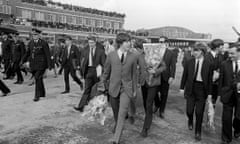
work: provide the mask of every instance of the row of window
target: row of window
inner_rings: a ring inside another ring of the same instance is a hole
[[[86,18],[73,16],[60,15],[48,13],[46,12],[42,12],[36,11],[34,12],[30,10],[22,9],[21,10],[21,16],[22,18],[31,19],[35,19],[41,21],[47,21],[54,22],[67,23],[75,25],[84,25],[97,27],[101,27],[117,29],[122,29],[122,24],[118,22],[108,21],[103,20]]]
[[[11,6],[5,5],[0,5],[0,13],[9,14],[11,14]]]

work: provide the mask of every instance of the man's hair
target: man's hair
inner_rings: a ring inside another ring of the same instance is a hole
[[[214,50],[219,47],[223,45],[224,45],[224,41],[220,39],[215,39],[210,42],[209,47],[212,49],[210,50]]]
[[[205,44],[201,43],[197,43],[193,46],[193,50],[200,50],[204,53],[202,54],[205,54],[207,50],[207,46]]]
[[[111,45],[113,44],[113,40],[111,38],[109,41],[110,46]]]
[[[129,34],[125,33],[119,33],[118,35],[117,33],[116,40],[117,48],[121,48],[120,47],[124,42],[132,40],[131,39],[131,38]]]

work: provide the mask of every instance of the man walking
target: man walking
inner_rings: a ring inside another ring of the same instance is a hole
[[[211,98],[212,86],[212,66],[210,62],[206,59],[204,57],[205,51],[206,53],[206,48],[203,44],[199,43],[194,46],[193,50],[193,54],[194,58],[187,61],[184,67],[180,88],[182,91],[184,90],[187,101],[187,106],[188,126],[189,130],[193,130],[193,118],[194,110],[196,115],[195,134],[195,139],[198,141],[202,140],[201,139],[201,135],[202,123],[204,111],[206,100],[207,98]]]
[[[137,69],[137,58],[138,58],[137,54],[130,52],[129,50],[131,46],[130,37],[128,34],[124,33],[119,33],[116,38],[117,50],[110,53],[109,54],[106,61],[104,69],[104,73],[102,79],[104,83],[108,80],[109,80],[109,85],[108,89],[110,97],[110,101],[112,108],[115,121],[115,131],[113,139],[110,141],[114,144],[118,144],[121,136],[126,115],[127,115],[131,99],[136,97],[137,85],[137,77],[136,73]]]
[[[240,76],[239,72],[240,64],[240,44],[238,44],[232,46],[229,51],[229,59],[223,62],[220,67],[219,89],[219,92],[223,106],[222,121],[222,143],[225,144],[229,144],[232,140],[232,126],[234,129],[234,137],[239,139],[240,135],[240,108],[239,110],[240,102],[240,95],[239,91],[240,87]]]
[[[94,35],[90,35],[88,38],[88,46],[82,50],[80,64],[81,62],[81,68],[83,76],[85,80],[85,89],[81,99],[77,107],[74,107],[74,109],[78,111],[83,112],[85,104],[86,106],[87,104],[90,99],[90,95],[92,88],[99,80],[99,75],[97,72],[97,68],[102,67],[103,67],[105,62],[106,56],[104,50],[96,46],[96,36]]]
[[[26,62],[27,60],[31,60],[30,64],[30,68],[35,79],[35,96],[33,100],[35,102],[39,101],[40,97],[45,97],[45,89],[43,81],[43,76],[47,68],[50,68],[50,52],[49,48],[48,43],[40,38],[40,36],[41,30],[40,30],[33,28],[32,30],[32,34],[33,38],[29,43],[28,50],[26,54],[23,59],[23,62]]]
[[[66,42],[65,40],[66,45],[64,50],[63,48],[62,59],[62,66],[64,70],[64,75],[65,87],[65,91],[61,93],[64,94],[71,92],[70,91],[69,79],[69,75],[70,73],[72,77],[75,82],[80,86],[81,90],[83,89],[83,85],[81,81],[77,76],[76,74],[76,70],[79,66],[80,62],[79,63],[80,57],[80,53],[78,49],[75,45],[72,44],[72,38],[70,36],[66,36]]]

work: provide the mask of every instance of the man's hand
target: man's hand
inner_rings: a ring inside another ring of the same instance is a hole
[[[133,97],[136,98],[137,94],[136,95],[136,91],[133,92]]]
[[[171,85],[173,83],[174,79],[175,78],[170,77],[168,81],[168,84]]]
[[[182,89],[180,89],[179,92],[182,96],[184,94],[184,90]]]
[[[207,102],[212,102],[212,95],[208,95],[207,100]]]

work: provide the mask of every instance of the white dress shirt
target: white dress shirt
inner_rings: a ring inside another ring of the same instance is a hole
[[[92,58],[95,53],[95,49],[97,48],[94,47],[92,48],[90,48],[89,53],[89,65],[87,66],[93,66]],[[92,56],[92,54],[93,54],[93,55]]]
[[[233,71],[234,73],[235,71],[235,67],[236,61],[232,61]],[[238,66],[238,70],[239,72],[240,64],[240,60],[237,61]]]
[[[70,55],[71,45],[70,45],[67,47],[68,53],[67,57],[71,56]]]
[[[216,52],[211,50],[210,52],[215,59],[217,54]]]
[[[201,73],[202,69],[202,66],[204,58],[202,57],[203,58],[195,59],[195,69],[196,71],[198,61],[199,61],[199,65],[197,74],[196,79],[196,81],[203,82]]]
[[[120,61],[123,53],[124,55],[124,59],[125,61],[127,52],[123,52],[119,49],[117,50]]]

